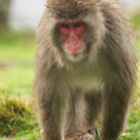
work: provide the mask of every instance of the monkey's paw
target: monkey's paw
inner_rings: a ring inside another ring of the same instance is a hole
[[[99,134],[98,129],[94,128],[91,128],[87,130],[88,133],[92,135],[95,139],[95,140],[99,140]]]

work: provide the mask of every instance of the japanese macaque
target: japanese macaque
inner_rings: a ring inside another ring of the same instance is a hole
[[[42,140],[90,140],[94,139],[95,123],[101,115],[102,129],[99,136],[100,140],[117,140],[124,126],[128,110],[129,104],[135,83],[136,68],[135,47],[134,41],[128,21],[127,17],[119,4],[117,0],[48,0],[47,3],[46,9],[39,25],[37,36],[37,45],[36,68],[35,83],[34,88],[36,107],[42,134]]]

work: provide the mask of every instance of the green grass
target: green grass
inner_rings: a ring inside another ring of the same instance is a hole
[[[134,27],[134,29],[136,29],[140,28],[140,14],[137,14],[133,16],[132,19],[132,24]]]
[[[33,105],[29,103],[33,102],[31,98],[32,94],[32,86],[34,74],[34,69],[33,62],[34,64],[35,46],[35,39],[33,35],[29,33],[21,32],[6,31],[2,33],[0,33],[0,102],[0,140],[6,140],[9,138],[15,140],[21,140],[24,138],[27,140],[35,140],[35,138],[38,138],[40,133],[39,128],[35,120],[35,114],[33,110]]]
[[[32,61],[33,61],[34,50],[35,50],[33,46],[34,46],[35,42],[32,34],[30,34],[22,32],[16,32],[16,33],[11,31],[11,32],[6,31],[6,32],[0,34],[0,50],[1,48],[0,55],[0,60],[11,62],[23,62],[28,63]]]
[[[34,74],[34,67],[33,67],[35,52],[35,39],[33,35],[25,32],[19,32],[7,31],[0,34],[0,140],[6,140],[10,139],[15,140],[35,140],[40,137],[40,131],[38,126],[36,122],[34,110],[33,108],[31,96],[32,96],[32,86]],[[122,134],[120,140],[140,140],[140,132],[139,134],[140,126],[140,70],[140,66],[138,65],[138,76],[137,84],[135,92],[130,111],[130,115],[128,123],[125,130]],[[134,29],[136,36],[138,63],[139,63],[140,59],[140,33],[139,35],[140,29],[140,15],[137,15],[132,18],[132,24],[134,25]]]
[[[10,95],[18,95],[22,96],[29,95],[30,92],[31,94],[31,90],[33,78],[34,72],[32,67],[9,67],[11,68],[0,69],[0,94],[9,94],[10,92]]]
[[[1,32],[0,37],[0,94],[7,93],[11,92],[9,93],[12,95],[24,95],[30,93],[31,93],[31,86],[33,78],[34,72],[33,66],[35,47],[35,42],[33,36],[33,35],[21,32],[15,32],[17,33],[10,31],[12,32],[6,32],[2,34]]]
[[[31,140],[35,140],[35,137],[39,137],[39,129],[37,126],[38,126],[35,120],[35,115],[32,114],[35,114],[32,108],[31,109],[31,104],[29,104],[29,101],[25,101],[21,100],[22,99],[18,97],[12,98],[8,96],[5,96],[0,98],[1,102],[0,103],[1,108],[0,109],[0,128],[4,128],[0,130],[0,136],[6,137],[11,138],[15,140],[22,139],[20,138],[25,138]]]

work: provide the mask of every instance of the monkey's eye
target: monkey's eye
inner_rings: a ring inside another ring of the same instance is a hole
[[[60,24],[60,27],[66,29],[70,28],[69,27],[69,25],[67,24],[62,23],[64,24]]]
[[[77,28],[81,27],[83,24],[80,22],[78,22],[74,24],[74,27]]]

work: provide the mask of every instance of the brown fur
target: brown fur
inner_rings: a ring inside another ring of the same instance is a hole
[[[48,4],[46,10],[40,23],[37,36],[38,42],[37,46],[36,67],[35,84],[34,88],[37,111],[42,132],[42,136],[43,140],[90,140],[92,135],[86,129],[94,127],[95,121],[101,112],[103,117],[102,125],[101,140],[117,140],[123,128],[130,100],[135,82],[136,65],[134,40],[124,12],[116,0],[48,0]],[[62,48],[63,42],[58,33],[55,25],[60,21],[66,19],[64,20],[75,19],[82,19],[87,23],[88,27],[86,35],[84,37],[85,44],[87,45],[87,51],[83,60],[76,62],[69,61],[66,54],[64,53]]]

